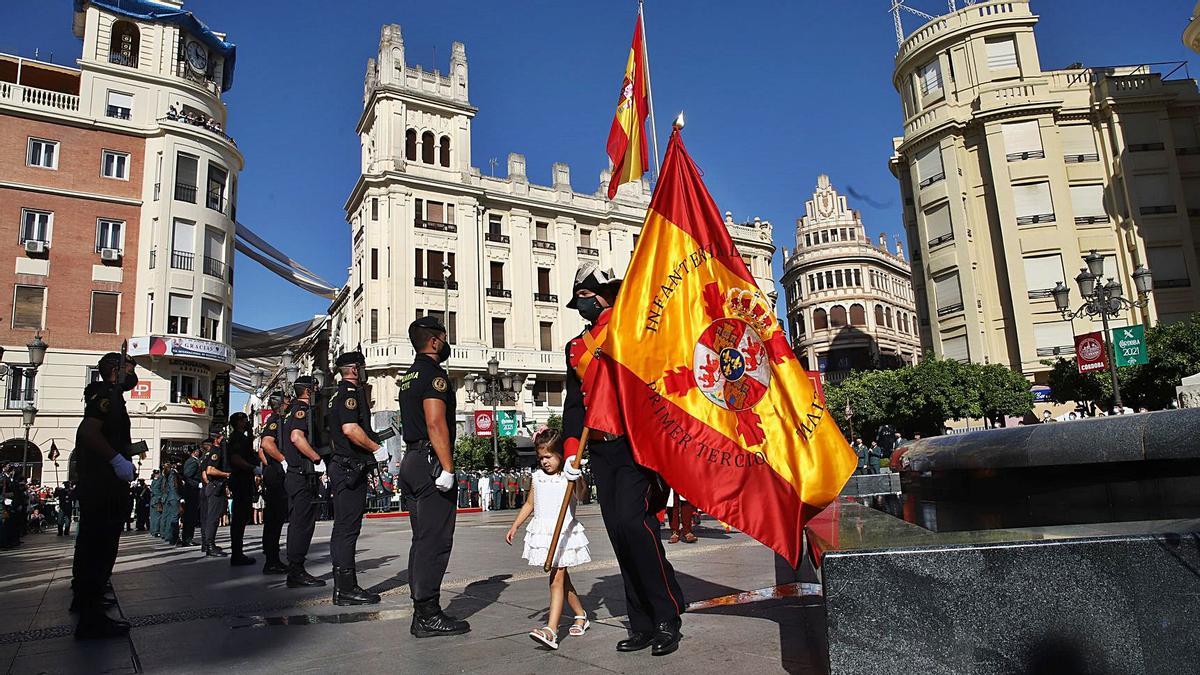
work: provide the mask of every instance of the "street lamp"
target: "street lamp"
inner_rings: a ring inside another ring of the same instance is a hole
[[[49,345],[43,340],[39,332],[30,343],[27,344],[28,354],[30,363],[35,370],[42,365]]]
[[[494,467],[499,467],[498,446],[499,427],[497,420],[497,407],[502,403],[516,403],[519,393],[518,384],[520,377],[507,371],[500,372],[498,359],[494,354],[487,363],[487,371],[482,374],[471,373],[466,376],[466,393],[468,402],[477,402],[491,407],[493,424],[492,431]]]
[[[38,411],[31,398],[22,409],[22,423],[24,427],[23,474],[28,480],[31,476],[32,472],[28,465],[29,439],[30,429],[34,424]],[[39,331],[31,342],[27,343],[28,356],[31,366],[27,377],[32,384],[35,380],[37,370],[44,362],[45,356],[49,346],[42,338]],[[31,390],[30,394],[35,394],[37,390]]]
[[[23,474],[27,479],[31,477],[32,473],[28,465],[29,440],[30,430],[34,424],[38,411],[32,401],[27,401],[25,406],[22,409],[22,423],[24,427],[24,441],[23,460],[22,464],[23,468]]]
[[[452,274],[450,265],[446,262],[442,262],[444,297],[444,308],[443,321],[449,321],[449,292],[451,284],[451,278]]]
[[[1070,310],[1070,289],[1060,280],[1051,292],[1057,308],[1065,320],[1087,317],[1101,319],[1103,327],[1102,339],[1105,346],[1112,383],[1115,409],[1123,409],[1118,382],[1116,361],[1109,328],[1109,317],[1115,318],[1125,309],[1143,309],[1149,304],[1148,295],[1153,289],[1151,271],[1142,265],[1138,265],[1132,274],[1138,300],[1131,300],[1124,298],[1122,284],[1112,277],[1105,283],[1103,277],[1103,257],[1094,248],[1083,259],[1086,265],[1075,278],[1081,296],[1085,302],[1078,309]]]
[[[293,353],[290,348],[284,351],[281,356],[281,366],[288,385],[292,385],[298,377],[299,371],[299,366],[295,364]]]

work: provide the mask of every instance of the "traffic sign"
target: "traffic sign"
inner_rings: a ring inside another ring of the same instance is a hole
[[[497,411],[498,418],[497,423],[498,430],[501,437],[512,437],[516,436],[517,430],[517,416],[515,411]]]
[[[1143,325],[1135,325],[1133,326],[1116,328],[1112,329],[1111,336],[1115,357],[1115,362],[1118,367],[1123,367],[1148,363],[1148,353],[1145,342],[1145,330]]]
[[[1093,332],[1075,336],[1076,360],[1079,373],[1085,373],[1104,370],[1108,367],[1107,354],[1103,340],[1104,336],[1099,332]]]

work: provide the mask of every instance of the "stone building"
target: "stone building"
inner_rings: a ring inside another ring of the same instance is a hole
[[[0,413],[0,460],[15,459],[11,448],[23,434],[21,409],[31,404],[39,411],[30,432],[32,473],[54,482],[54,468],[45,457],[52,444],[61,452],[57,479],[66,479],[77,426],[83,413],[82,389],[94,376],[98,356],[118,349],[124,338],[140,366],[141,385],[129,397],[135,440],[146,440],[151,452],[139,465],[143,476],[159,465],[163,451],[176,453],[209,433],[213,387],[219,387],[235,356],[229,346],[236,177],[244,162],[232,139],[223,132],[227,114],[220,95],[232,84],[234,47],[169,0],[148,15],[113,0],[78,2],[73,27],[83,46],[76,69],[0,54],[0,230],[8,231],[16,265],[0,275],[0,344],[5,345],[4,408]],[[42,368],[31,374],[25,344],[38,332],[50,346]]]
[[[808,370],[820,370],[827,381],[840,381],[852,370],[896,367],[915,363],[921,354],[909,264],[898,241],[893,252],[888,250],[886,237],[880,233],[878,247],[867,236],[859,212],[849,208],[846,197],[838,193],[826,175],[820,175],[812,198],[805,203],[805,215],[797,221],[795,251],[789,256],[786,250],[781,284],[785,292],[787,321],[793,349]]]
[[[377,410],[395,409],[398,379],[414,356],[406,333],[409,322],[427,313],[440,317],[447,326],[453,349],[449,370],[459,385],[467,373],[485,371],[487,361],[495,355],[502,369],[522,376],[524,385],[516,409],[527,422],[542,421],[561,410],[565,364],[563,346],[583,328],[577,313],[565,308],[578,264],[589,260],[622,275],[635,245],[650,195],[647,182],[623,185],[613,201],[606,200],[607,170],[592,193],[574,191],[569,165],[553,164],[551,186],[531,183],[523,154],[509,154],[503,175],[493,176],[472,165],[472,121],[478,110],[469,97],[469,70],[464,44],[453,43],[447,73],[407,63],[400,25],[383,26],[377,56],[367,64],[362,115],[358,123],[362,172],[345,205],[353,243],[348,288],[330,307],[330,349],[335,351],[360,345],[366,356]],[[764,221],[736,224],[729,218],[730,229],[764,290],[773,293],[771,227]]]
[[[943,357],[1004,364],[1040,379],[1048,368],[1043,360],[1073,354],[1073,335],[1101,329],[1090,320],[1063,321],[1049,292],[1059,280],[1071,287],[1073,306],[1081,302],[1073,281],[1090,249],[1105,255],[1106,275],[1122,283],[1126,298],[1135,296],[1131,275],[1139,263],[1152,269],[1155,288],[1145,311],[1125,311],[1114,325],[1170,323],[1200,309],[1197,250],[1200,234],[1200,93],[1182,68],[1153,66],[1042,69],[1034,32],[1037,19],[1026,0],[978,3],[929,21],[899,45],[893,83],[901,98],[905,134],[896,140],[891,166],[900,184],[914,277],[915,299],[924,346]]]

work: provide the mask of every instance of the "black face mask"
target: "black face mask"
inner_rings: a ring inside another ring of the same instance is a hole
[[[594,323],[600,316],[605,308],[600,303],[598,297],[594,297],[576,298],[576,308],[582,318],[590,323]]]
[[[448,342],[442,341],[441,345],[437,351],[436,358],[439,363],[444,363],[451,357],[451,348]]]

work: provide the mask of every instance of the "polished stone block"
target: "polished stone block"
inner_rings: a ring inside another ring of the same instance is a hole
[[[851,476],[842,490],[841,495],[851,497],[881,494],[895,494],[900,492],[901,484],[899,473],[882,473],[880,474],[858,474]]]

